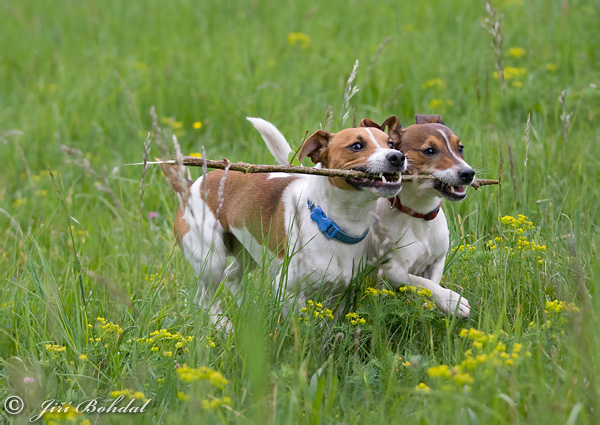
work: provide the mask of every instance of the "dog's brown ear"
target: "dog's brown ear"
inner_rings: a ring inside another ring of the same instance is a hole
[[[368,118],[363,118],[360,123],[360,127],[373,127],[378,129],[383,130],[383,126],[381,126],[370,119]]]
[[[403,128],[401,123],[398,117],[394,115],[392,115],[385,120],[381,126],[381,129],[385,131],[386,126],[388,128],[387,132],[391,135],[392,132],[397,132]]]
[[[302,146],[300,152],[298,156],[300,163],[305,157],[309,157],[313,163],[317,164],[323,160],[322,155],[334,134],[321,129],[317,131],[306,140]]]
[[[441,117],[441,115],[424,115],[419,114],[415,115],[416,124],[438,123],[444,125],[445,125]]]

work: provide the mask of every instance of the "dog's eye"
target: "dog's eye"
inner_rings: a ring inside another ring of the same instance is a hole
[[[389,140],[391,141],[388,141],[388,145],[390,149],[395,149],[395,147],[393,141]]]
[[[363,143],[361,142],[356,142],[349,147],[352,151],[357,152],[362,151],[365,147]]]
[[[436,154],[437,152],[435,148],[430,147],[430,148],[425,149],[421,152],[427,156],[432,156]]]
[[[463,145],[459,145],[458,148],[458,152],[461,154],[465,153],[464,152],[464,147]]]

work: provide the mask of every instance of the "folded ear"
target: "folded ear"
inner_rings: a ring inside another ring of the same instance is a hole
[[[300,162],[306,157],[310,158],[312,162],[316,164],[323,161],[322,155],[326,149],[329,142],[334,135],[333,133],[328,132],[324,130],[318,130],[305,141],[301,148],[298,158]]]
[[[416,124],[438,123],[444,125],[446,124],[441,120],[441,115],[424,115],[419,114],[415,115]]]
[[[383,126],[381,126],[370,119],[368,118],[363,118],[360,123],[360,127],[373,127],[382,130],[383,128]]]

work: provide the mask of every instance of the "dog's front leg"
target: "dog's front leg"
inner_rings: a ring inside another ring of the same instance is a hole
[[[407,273],[403,268],[398,265],[392,265],[388,271],[387,276],[389,283],[396,288],[402,285],[422,286],[423,288],[428,289],[432,292],[432,299],[438,308],[444,313],[454,315],[455,313],[458,317],[467,318],[470,314],[470,306],[468,300],[457,293],[449,289],[441,287],[438,282],[422,277]]]

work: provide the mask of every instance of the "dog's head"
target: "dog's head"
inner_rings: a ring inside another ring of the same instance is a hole
[[[361,126],[368,128],[373,127],[387,132],[395,147],[405,154],[408,164],[408,173],[413,174],[433,175],[434,179],[428,180],[422,180],[419,184],[434,190],[447,199],[454,201],[461,200],[466,197],[466,186],[472,184],[476,172],[464,161],[464,145],[451,129],[446,126],[439,115],[416,115],[416,124],[403,128],[397,116],[392,116],[385,120],[381,126],[367,118],[361,121]]]
[[[394,147],[394,143],[386,133],[374,128],[349,128],[336,133],[331,133],[324,130],[318,130],[304,142],[299,154],[299,160],[308,157],[316,164],[321,164],[324,168],[360,171],[375,175],[377,179],[330,178],[331,183],[336,187],[346,190],[367,190],[379,197],[395,196],[401,189],[401,173],[406,170],[406,163],[404,155]]]

